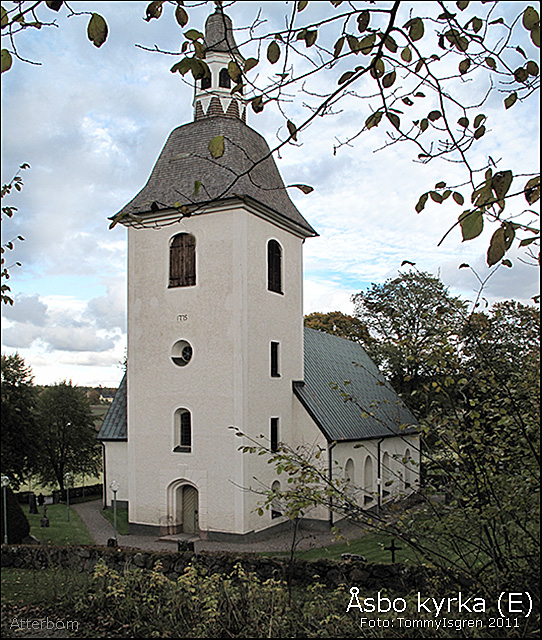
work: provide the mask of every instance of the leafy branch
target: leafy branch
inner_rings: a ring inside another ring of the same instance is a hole
[[[3,303],[13,305],[13,300],[11,297],[11,289],[7,282],[10,278],[10,270],[15,266],[19,267],[23,265],[18,261],[10,265],[6,265],[6,252],[14,250],[15,241],[24,241],[24,237],[17,235],[16,237],[7,242],[2,244],[1,249],[1,281],[2,279],[0,294]],[[26,163],[20,165],[19,169],[10,182],[3,185],[0,193],[2,200],[11,194],[12,190],[19,192],[23,190],[23,180],[20,172],[27,169],[31,166]],[[11,205],[6,205],[2,207],[2,217],[12,218],[18,208]]]

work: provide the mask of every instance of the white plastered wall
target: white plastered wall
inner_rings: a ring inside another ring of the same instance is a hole
[[[113,493],[110,488],[110,483],[114,480],[118,481],[119,487],[117,494],[117,500],[126,501],[129,499],[127,453],[127,442],[123,441],[108,441],[103,443],[105,447],[105,464],[106,496],[106,503],[109,507],[113,501]]]
[[[346,466],[349,459],[353,461],[353,477],[350,478],[351,494],[359,504],[367,508],[377,505],[379,492],[379,484],[381,489],[381,500],[403,497],[413,492],[419,484],[419,435],[400,435],[386,438],[339,443],[333,448],[333,473],[334,477],[346,478]],[[410,453],[408,461],[404,455]],[[384,496],[384,491],[390,492]],[[409,479],[408,486],[405,481]],[[388,463],[384,466],[385,459]],[[380,479],[378,474],[380,468]]]
[[[265,527],[254,509],[258,498],[251,490],[257,477],[262,483],[272,480],[269,467],[261,456],[258,460],[237,451],[242,442],[228,426],[235,426],[252,437],[269,436],[270,417],[280,417],[281,438],[292,431],[292,381],[302,379],[302,239],[239,207],[192,217],[174,225],[152,229],[129,229],[128,358],[128,420],[130,437],[128,447],[130,522],[165,527],[172,523],[171,490],[181,479],[197,487],[199,494],[199,530],[242,534]],[[175,233],[192,233],[196,239],[196,286],[168,289],[169,242]],[[267,240],[275,238],[283,247],[283,295],[267,291]],[[192,449],[190,453],[174,453],[174,413],[180,407],[192,412]],[[193,348],[193,358],[185,367],[178,367],[170,360],[170,349],[177,340],[186,340]],[[270,341],[280,341],[280,378],[270,377]]]

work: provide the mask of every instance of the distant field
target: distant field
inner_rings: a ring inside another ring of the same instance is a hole
[[[45,495],[51,495],[53,490],[59,489],[57,485],[42,485],[36,480],[29,479],[31,480],[20,485],[19,490],[20,492],[31,491],[37,494],[42,493]],[[103,483],[103,475],[101,472],[97,475],[74,475],[73,486],[76,487],[89,486]]]

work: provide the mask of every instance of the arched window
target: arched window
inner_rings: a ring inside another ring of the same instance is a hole
[[[201,89],[203,90],[210,89],[212,83],[211,78],[211,74],[207,75],[204,75],[201,80]]]
[[[348,485],[353,485],[355,482],[355,471],[353,459],[349,458],[346,463],[345,468],[345,480],[350,484]]]
[[[374,499],[373,492],[373,469],[372,458],[368,455],[365,460],[364,475],[364,500],[365,504],[369,503]]]
[[[381,463],[381,478],[382,498],[385,498],[389,496],[391,491],[390,472],[390,457],[388,453],[384,452]]]
[[[192,434],[191,413],[187,409],[181,408],[176,410],[174,418],[175,442],[174,451],[177,452],[190,453],[192,446]]]
[[[272,519],[274,519],[282,516],[281,508],[278,496],[273,499],[271,506],[271,515]],[[274,493],[278,494],[280,491],[280,482],[277,480],[272,483],[271,488]]]
[[[227,68],[224,68],[220,70],[219,75],[219,87],[229,89],[231,86],[231,79]]]
[[[268,243],[268,290],[279,293],[282,293],[282,250],[280,244],[275,240],[270,240]]]
[[[169,283],[170,288],[177,287],[194,286],[196,283],[196,242],[195,237],[187,233],[181,233],[173,237],[170,242],[170,260]]]
[[[411,453],[409,448],[406,448],[403,461],[404,465],[404,488],[406,489],[410,488],[412,481],[412,466]]]

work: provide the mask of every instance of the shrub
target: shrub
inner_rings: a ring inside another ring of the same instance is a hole
[[[12,490],[8,486],[6,495],[7,511],[7,522],[8,544],[20,544],[29,534],[30,530],[30,526],[28,521]],[[1,541],[4,542],[4,498],[2,489],[2,496],[0,502],[1,506],[0,510],[1,516]]]

